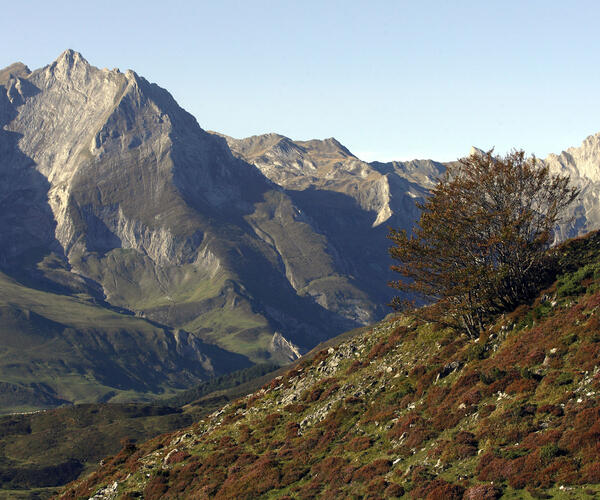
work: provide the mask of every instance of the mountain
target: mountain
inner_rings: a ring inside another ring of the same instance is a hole
[[[581,189],[581,194],[578,200],[574,203],[569,212],[572,219],[569,223],[561,226],[559,239],[564,240],[565,238],[587,233],[600,227],[600,132],[586,138],[580,147],[569,148],[557,155],[551,154],[544,161],[552,171],[570,177],[572,183]]]
[[[288,184],[232,152],[233,140],[203,131],[192,116],[179,107],[168,92],[131,71],[97,69],[78,53],[68,49],[48,66],[32,71],[19,62],[1,71],[0,104],[0,323],[7,342],[0,359],[0,382],[4,383],[5,411],[93,400],[112,400],[189,387],[204,378],[265,361],[287,363],[326,338],[381,317],[389,300],[386,225],[407,225],[417,215],[412,198],[424,195],[418,164],[364,164],[335,140],[295,143],[278,135],[265,145],[244,143],[254,157],[279,151],[283,159],[296,158],[300,169],[312,163],[316,172],[309,180],[289,174]],[[428,161],[432,176],[441,167]],[[281,163],[286,178],[289,168]]]
[[[386,283],[394,277],[389,271],[388,241],[386,237],[390,227],[410,229],[420,214],[414,202],[421,201],[445,170],[445,164],[429,160],[416,160],[409,162],[367,163],[357,158],[334,138],[322,140],[294,141],[277,133],[237,140],[223,135],[234,155],[254,165],[269,179],[285,190],[301,213],[327,240],[335,251],[337,275],[351,275],[357,284],[377,306],[387,304],[392,296]],[[365,311],[357,311],[355,318],[360,325],[386,314],[386,310],[379,307],[376,314]],[[309,283],[305,290],[328,309],[332,306],[331,299]],[[332,285],[340,289],[341,283],[330,280]]]
[[[297,141],[273,133],[239,140],[203,130],[167,91],[132,72],[94,68],[78,53],[68,49],[49,65],[32,71],[20,62],[0,71],[0,326],[5,345],[0,352],[0,396],[5,412],[53,406],[66,402],[142,400],[195,385],[204,379],[263,362],[289,363],[319,343],[346,330],[382,319],[393,293],[386,284],[390,279],[387,232],[389,227],[410,229],[419,214],[414,201],[421,201],[448,165],[430,160],[382,163],[361,161],[336,139]],[[598,136],[588,139],[579,153],[572,150],[546,160],[556,169],[570,172],[583,189],[582,202],[575,207],[576,223],[561,228],[561,239],[600,225],[595,171]]]
[[[190,427],[152,439],[146,443],[126,446],[93,474],[68,486],[59,498],[240,498],[411,498],[418,499],[587,498],[600,494],[600,385],[598,309],[600,302],[600,233],[573,240],[561,247],[559,278],[534,301],[502,316],[476,341],[447,328],[417,320],[409,315],[393,317],[333,341],[257,391],[230,403]]]

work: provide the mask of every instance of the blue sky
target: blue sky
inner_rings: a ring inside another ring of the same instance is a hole
[[[503,152],[515,146],[542,157],[580,143],[586,136],[600,131],[600,35],[600,2],[594,1],[376,1],[176,1],[19,1],[2,5],[0,68],[20,59],[34,69],[50,63],[66,48],[76,49],[97,67],[130,69],[168,89],[183,107],[195,115],[201,126],[237,137],[276,131],[295,139],[335,137],[357,155],[368,160],[430,158],[448,161],[467,154],[471,145]]]

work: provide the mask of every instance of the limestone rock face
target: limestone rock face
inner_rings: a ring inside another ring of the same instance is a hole
[[[380,315],[380,302],[364,290],[349,273],[338,242],[330,241],[314,219],[304,216],[296,201],[253,165],[233,155],[225,139],[201,130],[194,117],[179,107],[168,92],[131,71],[101,70],[91,65],[78,53],[68,49],[49,65],[32,72],[18,63],[1,72],[0,108],[0,266],[7,273],[37,287],[89,295],[94,300],[178,330],[177,349],[188,354],[194,345],[193,336],[259,361],[274,356],[270,341],[277,330],[293,345],[305,350],[326,338],[355,325],[368,322]],[[332,141],[329,152],[334,158],[342,146]],[[372,198],[387,186],[376,184]],[[198,355],[197,362],[206,364],[208,360]]]
[[[442,164],[428,160],[424,161],[382,163],[376,162],[370,164],[360,160],[334,138],[322,140],[294,141],[278,134],[267,134],[243,139],[236,139],[224,136],[234,154],[257,166],[264,175],[277,184],[291,191],[317,190],[338,193],[353,200],[364,211],[375,215],[371,226],[375,227],[389,220],[393,214],[404,213],[406,197],[412,200],[423,197],[426,188],[432,186],[445,169]]]
[[[569,212],[570,220],[559,227],[558,239],[562,240],[600,228],[600,132],[586,138],[580,147],[572,147],[557,155],[551,154],[544,160],[551,170],[562,175],[570,175],[572,184],[582,189],[578,200],[571,206]]]

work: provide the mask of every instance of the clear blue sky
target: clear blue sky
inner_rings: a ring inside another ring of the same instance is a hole
[[[168,89],[183,107],[195,115],[201,127],[240,137],[274,131],[296,139],[335,137],[357,155],[369,160],[427,158],[450,160],[467,154],[471,145],[503,152],[515,146],[542,157],[580,143],[588,135],[600,131],[600,1],[491,1],[351,1],[175,1],[18,1],[3,3],[0,20],[0,68],[20,59],[33,69],[49,64],[66,48],[76,49],[97,67],[130,69]]]

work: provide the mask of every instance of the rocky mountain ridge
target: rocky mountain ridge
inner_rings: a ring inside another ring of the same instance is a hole
[[[364,163],[335,139],[296,141],[274,133],[240,140],[204,131],[193,116],[183,110],[167,91],[132,72],[94,68],[78,53],[68,49],[54,62],[33,72],[20,62],[0,71],[0,269],[7,278],[0,281],[0,287],[12,291],[0,294],[0,320],[11,325],[6,332],[40,348],[39,360],[50,343],[29,337],[34,329],[30,320],[8,321],[10,314],[25,318],[37,315],[62,326],[58,331],[92,327],[89,323],[74,327],[70,321],[71,299],[93,308],[92,318],[107,311],[118,316],[113,328],[127,330],[134,316],[140,329],[148,333],[155,327],[168,336],[167,351],[177,356],[195,346],[194,356],[217,374],[261,361],[288,362],[319,342],[347,329],[375,321],[387,313],[385,304],[391,299],[387,227],[410,229],[419,214],[414,202],[422,199],[447,166],[429,159],[409,162]],[[581,172],[577,179],[584,188],[583,202],[575,207],[576,223],[562,230],[561,238],[600,224],[594,172],[594,140],[580,153],[570,150],[552,161],[559,168]],[[29,379],[53,380],[41,361],[33,372],[20,381],[17,369],[7,382],[28,394],[36,391]],[[50,312],[36,298],[42,292],[51,304],[62,304]],[[219,348],[218,361],[204,353],[210,344]],[[84,376],[97,382],[101,377],[97,367]],[[74,401],[53,387],[53,399]],[[79,351],[91,357],[94,347],[81,344]],[[100,385],[106,398],[118,388]],[[6,353],[7,364],[17,351]],[[233,357],[222,356],[222,351],[236,353]],[[18,288],[19,301],[10,298]]]

